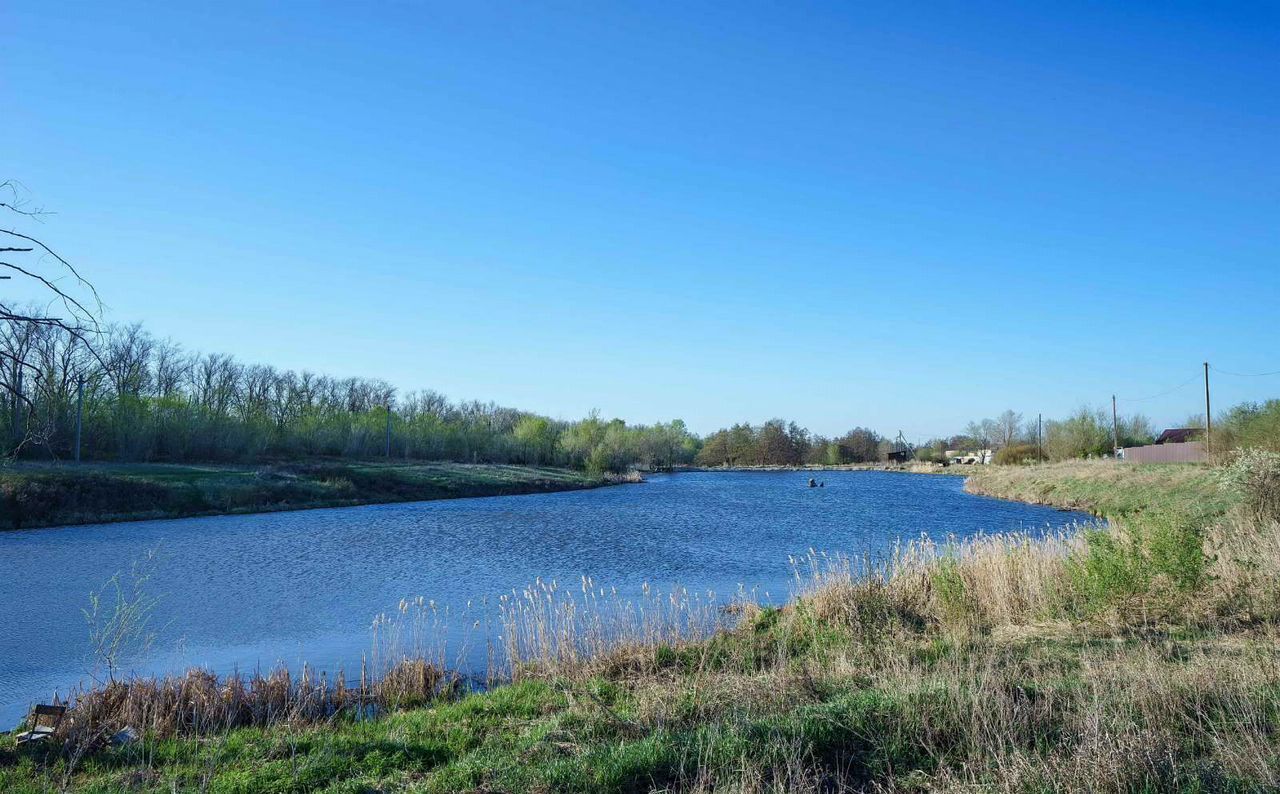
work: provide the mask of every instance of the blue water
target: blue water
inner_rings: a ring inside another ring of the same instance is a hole
[[[82,610],[104,581],[155,549],[157,558],[145,591],[159,598],[150,618],[156,637],[149,651],[128,660],[131,672],[177,672],[197,664],[222,671],[307,662],[322,669],[354,671],[371,646],[370,623],[376,614],[394,611],[401,599],[422,596],[455,610],[527,585],[538,576],[576,585],[583,574],[628,593],[648,583],[732,596],[741,587],[774,601],[786,599],[792,579],[788,555],[804,555],[810,548],[859,556],[886,552],[895,540],[1061,527],[1089,516],[965,494],[960,478],[873,472],[822,472],[826,488],[806,488],[807,472],[695,473],[653,477],[643,484],[577,492],[0,532],[0,728],[15,724],[32,702],[66,692],[90,670],[88,631]],[[469,653],[483,654],[483,642]]]

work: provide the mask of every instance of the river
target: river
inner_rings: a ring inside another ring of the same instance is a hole
[[[1089,519],[1087,515],[966,494],[958,477],[872,472],[816,472],[826,487],[807,488],[808,472],[726,472],[652,476],[645,484],[573,492],[0,532],[0,727],[12,727],[33,701],[45,701],[84,678],[92,665],[85,607],[107,579],[154,552],[145,593],[156,600],[148,628],[156,635],[149,649],[127,660],[130,672],[178,672],[191,666],[244,671],[306,661],[318,669],[355,671],[370,648],[370,622],[379,613],[394,612],[402,599],[421,596],[456,611],[527,585],[537,577],[577,584],[583,574],[626,592],[675,584],[729,598],[742,587],[772,602],[787,599],[793,574],[787,558],[814,549],[857,556],[883,554],[899,539],[1054,528]],[[459,653],[459,664],[480,663],[481,643]]]

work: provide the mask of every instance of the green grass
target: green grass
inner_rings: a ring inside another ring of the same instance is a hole
[[[1152,508],[1167,509],[1204,516],[1221,515],[1234,501],[1220,486],[1214,470],[1206,465],[1184,464],[1135,464],[1101,459],[1097,461],[1074,461],[1034,466],[994,466],[972,467],[965,488],[973,493],[1020,501],[1088,511],[1104,517],[1120,517]]]
[[[1217,636],[1182,639],[1163,636],[1158,660],[1148,659],[1153,645],[1141,639],[1032,639],[980,647],[926,637],[895,641],[890,655],[866,663],[861,674],[823,675],[803,652],[787,656],[795,670],[757,673],[728,666],[713,679],[703,674],[654,674],[622,681],[599,677],[524,682],[367,722],[340,721],[329,726],[256,728],[197,738],[148,739],[137,746],[96,751],[73,766],[55,746],[17,751],[8,739],[0,739],[0,791],[41,792],[67,781],[76,791],[355,792],[410,790],[428,792],[637,792],[690,789],[702,780],[762,779],[790,785],[816,779],[851,789],[871,783],[917,791],[947,781],[953,766],[979,754],[973,731],[994,731],[1007,754],[1060,760],[1064,750],[1079,750],[1098,687],[1142,677],[1147,698],[1184,698],[1188,687],[1203,686],[1206,669],[1241,664],[1240,651],[1214,645]],[[1102,715],[1120,730],[1166,742],[1172,729],[1180,763],[1130,771],[1104,755],[1095,759],[1105,773],[1145,784],[1145,790],[1257,791],[1259,779],[1216,758],[1208,738],[1229,738],[1235,722],[1280,714],[1280,690],[1249,682],[1231,692],[1195,694],[1202,701],[1194,712],[1179,712],[1190,700],[1156,707],[1123,696]],[[979,767],[975,789],[996,788],[1000,772]],[[975,727],[975,712],[993,701],[992,725]],[[753,680],[783,693],[785,699],[771,704]],[[1052,790],[1048,773],[1026,790]],[[1128,671],[1113,679],[1095,673],[1110,667]],[[867,654],[871,647],[854,644],[850,648]],[[808,771],[788,773],[800,761]],[[734,641],[754,642],[746,631]]]
[[[0,529],[9,529],[129,520],[343,506],[359,504],[534,493],[586,488],[606,484],[606,479],[563,469],[506,465],[473,465],[449,463],[409,464],[327,462],[256,467],[149,464],[16,464],[0,469]]]

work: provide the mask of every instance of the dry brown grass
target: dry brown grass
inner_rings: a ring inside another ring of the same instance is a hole
[[[58,729],[71,746],[84,749],[100,746],[117,732],[127,728],[156,737],[216,734],[242,727],[283,724],[304,725],[333,720],[343,715],[364,716],[378,710],[426,703],[452,690],[457,678],[424,659],[403,659],[392,666],[381,677],[349,687],[340,675],[331,679],[324,673],[317,674],[306,666],[298,677],[283,668],[266,674],[217,676],[209,671],[194,669],[184,675],[111,681],[103,686],[72,694],[73,707]]]
[[[683,645],[701,641],[734,623],[734,610],[725,610],[714,593],[693,593],[679,586],[663,592],[644,583],[639,594],[631,598],[584,576],[576,588],[562,588],[558,582],[538,579],[533,585],[500,598],[498,605],[504,659],[502,672],[512,678],[589,675],[603,668],[625,666],[637,653],[651,655],[651,649],[660,645]]]
[[[793,562],[800,596],[807,601],[820,619],[850,625],[881,623],[906,616],[953,628],[988,630],[998,626],[1021,625],[1047,620],[1060,613],[1067,586],[1066,560],[1083,547],[1077,528],[1041,536],[1018,533],[979,536],[959,541],[938,542],[925,538],[897,546],[887,560],[877,563],[812,553],[803,560]]]

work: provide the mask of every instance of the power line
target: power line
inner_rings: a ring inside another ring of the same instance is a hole
[[[1136,398],[1118,397],[1117,400],[1125,402],[1141,402],[1158,398],[1172,393],[1200,380],[1202,374],[1198,373],[1185,381],[1179,384],[1159,393],[1143,397]]]
[[[1243,377],[1259,377],[1280,375],[1280,370],[1271,372],[1257,373],[1239,373],[1222,370],[1216,366],[1210,365],[1211,369],[1221,374],[1225,374],[1230,376]]]

